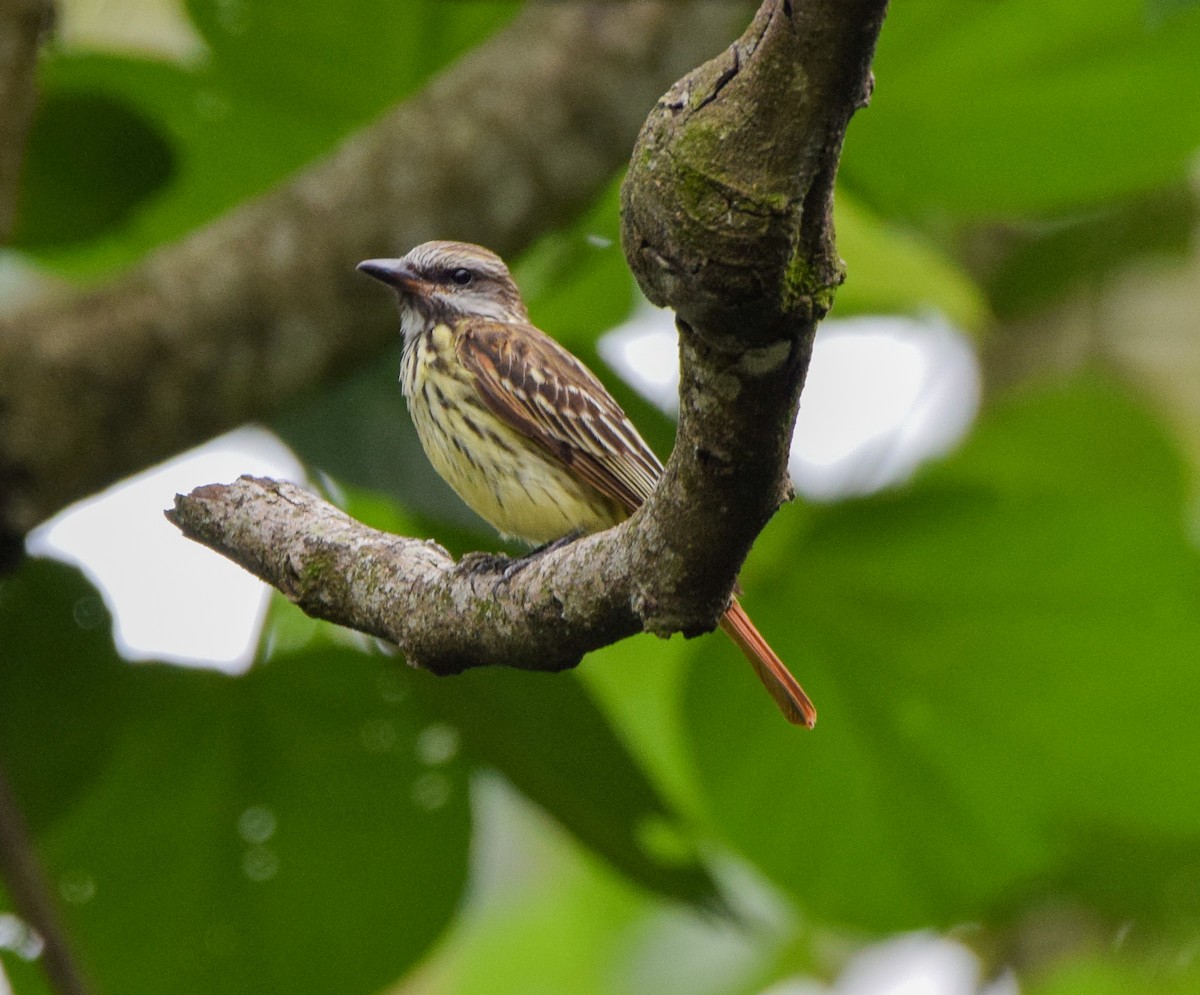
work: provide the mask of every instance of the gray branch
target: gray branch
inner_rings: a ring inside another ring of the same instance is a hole
[[[435,543],[397,536],[371,529],[296,484],[245,476],[228,485],[206,485],[178,498],[166,516],[187,536],[229,557],[283,593],[308,614],[390,641],[402,648],[410,664],[445,675],[485,663],[557,671],[575,665],[584,653],[640,630],[639,621],[629,608],[629,584],[598,584],[592,559],[610,560],[620,546],[615,532],[592,536],[521,562],[516,568],[495,557],[468,557],[458,564]]]
[[[480,242],[510,256],[580,212],[619,168],[647,110],[669,81],[723,44],[743,16],[740,5],[719,0],[685,3],[657,0],[529,5],[510,26],[464,57],[415,97],[294,180],[158,253],[109,286],[83,293],[68,291],[0,321],[0,533],[18,536],[68,503],[238,424],[276,414],[285,404],[395,342],[395,316],[364,288],[353,266],[364,257],[398,255],[429,237],[451,237]]]
[[[179,498],[169,516],[185,533],[213,547],[273,584],[314,615],[392,640],[417,664],[442,673],[491,663],[556,670],[576,663],[583,653],[640,630],[693,634],[713,628],[751,543],[787,494],[786,453],[816,325],[843,276],[834,246],[830,198],[845,126],[870,93],[869,67],[887,0],[768,0],[738,44],[672,87],[646,122],[624,190],[624,247],[647,293],[681,315],[683,373],[680,434],[659,489],[636,515],[615,529],[551,550],[518,567],[470,558],[457,565],[435,546],[370,530],[292,485],[243,478],[231,486],[211,485]]]

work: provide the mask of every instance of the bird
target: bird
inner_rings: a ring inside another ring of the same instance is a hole
[[[664,470],[661,462],[602,383],[578,358],[531,322],[520,292],[501,256],[477,244],[442,240],[420,243],[401,258],[364,260],[356,269],[394,289],[399,305],[401,340],[400,382],[418,438],[433,467],[467,505],[505,537],[543,546],[609,528],[628,518],[653,492]],[[809,697],[749,618],[735,594],[719,623],[748,660],[789,722],[812,729],[817,713]]]

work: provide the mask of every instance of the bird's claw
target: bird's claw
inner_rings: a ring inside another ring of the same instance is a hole
[[[509,557],[502,554],[477,551],[464,554],[459,561],[460,568],[471,573],[506,573],[514,563]]]
[[[523,569],[535,562],[546,554],[570,544],[585,534],[583,530],[574,530],[564,536],[542,545],[521,557],[514,559],[505,555],[478,551],[465,554],[460,561],[461,568],[472,573],[500,573],[505,580],[510,580]]]

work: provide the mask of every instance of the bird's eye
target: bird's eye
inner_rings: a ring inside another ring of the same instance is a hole
[[[472,271],[466,268],[458,268],[451,271],[450,276],[450,280],[455,284],[459,286],[467,286],[473,281],[473,275]]]

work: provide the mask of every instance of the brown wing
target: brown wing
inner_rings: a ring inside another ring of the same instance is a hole
[[[475,375],[480,397],[494,414],[573,469],[584,480],[632,512],[652,493],[662,472],[662,465],[600,381],[573,355],[534,326],[472,321],[469,328],[458,336],[456,346],[461,363]]]

